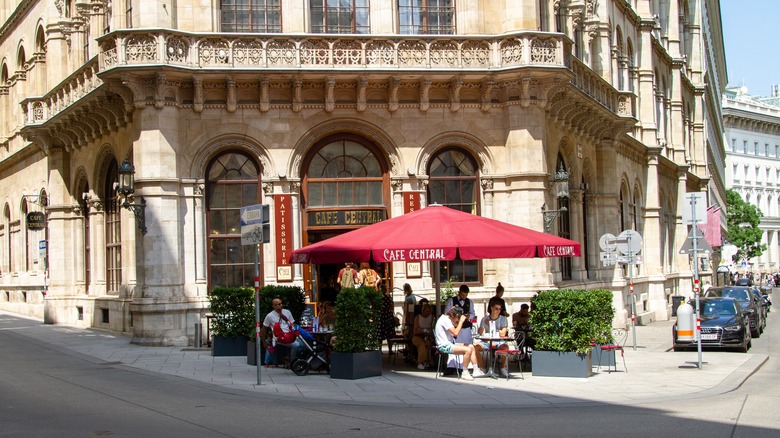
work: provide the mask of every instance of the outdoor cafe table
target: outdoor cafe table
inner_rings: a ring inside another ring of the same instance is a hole
[[[496,346],[507,343],[514,338],[507,336],[499,336],[481,335],[474,338],[481,341],[487,342],[489,346],[488,352],[489,356],[489,363],[487,373],[491,378],[497,378],[494,371],[493,366],[495,359],[495,354]]]

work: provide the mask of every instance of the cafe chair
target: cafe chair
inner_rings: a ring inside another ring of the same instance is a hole
[[[600,345],[597,371],[600,370],[601,364],[601,356],[605,351],[609,355],[611,352],[615,357],[615,371],[617,371],[617,366],[616,355],[619,350],[624,366],[625,371],[628,373],[624,353],[624,348],[628,335],[628,331],[625,329],[612,329],[613,343],[609,344]],[[612,373],[611,360],[608,365],[608,372]]]
[[[510,336],[514,339],[508,343],[508,349],[504,350],[494,350],[494,357],[493,370],[499,369],[497,367],[499,357],[503,356],[507,356],[507,370],[511,369],[511,364],[513,361],[517,361],[519,372],[520,370],[521,377],[524,381],[523,364],[522,363],[526,349],[525,343],[526,337],[525,333],[519,331]],[[510,373],[507,373],[507,381],[510,377]]]
[[[463,372],[468,372],[467,370],[463,370],[462,366],[464,354],[451,354],[455,358],[456,364],[456,372],[458,376],[458,379],[460,379]],[[441,373],[441,368],[443,357],[448,355],[440,352],[437,347],[437,349],[435,349],[435,353],[438,357],[437,362],[437,369],[435,379],[437,379]]]

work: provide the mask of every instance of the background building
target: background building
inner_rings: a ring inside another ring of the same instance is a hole
[[[250,285],[252,256],[240,243],[237,212],[242,205],[271,204],[273,236],[261,253],[262,283],[298,283],[310,291],[315,268],[321,285],[310,292],[313,300],[333,299],[330,282],[339,266],[289,266],[285,259],[294,248],[435,202],[533,229],[545,229],[542,207],[568,210],[550,221],[551,232],[582,242],[582,256],[574,259],[494,260],[448,263],[441,277],[472,285],[472,298],[484,303],[500,280],[512,305],[553,287],[613,289],[619,324],[626,323],[631,302],[626,267],[602,266],[598,238],[632,228],[643,235],[642,264],[632,269],[640,319],[668,318],[671,295],[691,293],[692,261],[677,254],[689,230],[680,217],[685,192],[703,192],[711,205],[722,205],[725,191],[720,99],[726,79],[718,0],[658,1],[531,0],[507,2],[464,0],[375,1],[269,0],[247,4],[151,1],[41,2],[2,2],[0,40],[0,242],[0,308],[43,316],[47,322],[90,325],[131,333],[135,342],[149,344],[191,344],[194,326],[207,313],[207,291],[216,285]],[[417,271],[397,262],[379,267],[390,289],[411,281],[416,293],[431,294],[432,280],[427,262]],[[125,160],[134,167],[135,186],[129,210],[114,187]],[[27,231],[26,213],[44,210],[48,220],[45,231]],[[568,175],[569,197],[553,192],[552,179],[557,172]],[[49,243],[46,258],[37,250],[42,239]]]
[[[750,270],[756,273],[773,273],[779,270],[780,244],[778,232],[780,232],[780,99],[775,89],[772,96],[762,98],[749,95],[746,86],[726,90],[723,100],[723,108],[725,135],[727,147],[726,158],[726,168],[727,186],[740,194],[745,201],[758,207],[763,215],[759,227],[763,231],[762,243],[766,244],[767,249],[761,256],[745,261],[747,265],[743,268],[740,259],[732,268],[739,271]]]

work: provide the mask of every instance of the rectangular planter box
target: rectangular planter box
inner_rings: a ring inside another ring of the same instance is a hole
[[[246,348],[247,348],[246,352],[247,362],[248,365],[257,366],[256,355],[256,342],[252,340],[248,340]],[[261,344],[261,357],[264,353],[263,349]]]
[[[356,353],[350,353],[332,352],[330,356],[331,366],[330,377],[334,379],[347,379],[352,380],[369,377],[382,376],[382,354],[379,350]]]
[[[557,352],[534,350],[532,357],[532,375],[537,376],[562,377],[590,377],[592,374],[592,364],[590,351],[585,354],[579,354],[572,352]]]
[[[248,339],[246,336],[226,337],[214,335],[212,341],[212,356],[246,356],[247,352],[247,345]]]
[[[616,365],[615,350],[601,351],[600,345],[596,345],[591,349],[592,366],[610,367],[614,367]]]

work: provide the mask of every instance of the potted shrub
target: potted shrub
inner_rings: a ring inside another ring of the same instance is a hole
[[[372,287],[361,287],[355,289],[349,288],[342,289],[338,294],[334,310],[336,317],[334,330],[335,342],[334,348],[331,354],[331,378],[344,379],[356,379],[382,375],[382,356],[377,332],[381,308],[383,299],[382,294]]]
[[[273,299],[277,298],[281,299],[286,309],[290,311],[294,318],[296,323],[300,323],[301,316],[306,306],[306,295],[304,291],[300,286],[267,285],[260,289],[259,298],[259,313],[261,325],[267,314],[273,310],[272,303]],[[256,365],[256,334],[253,322],[252,331],[247,346],[247,363],[250,365]],[[261,349],[261,358],[265,357],[265,349],[263,345]]]
[[[229,288],[219,287],[212,290],[209,294],[210,310],[213,315],[210,330],[212,334],[212,356],[237,356],[246,355],[247,342],[251,336],[254,336],[255,315],[254,306],[254,290],[250,288]]]
[[[611,343],[611,326],[614,315],[612,304],[612,292],[605,290],[565,290],[544,291],[533,299],[535,309],[531,314],[531,322],[536,343],[532,359],[532,371],[534,375],[565,377],[589,377],[592,373],[592,364],[591,353],[592,343]]]

